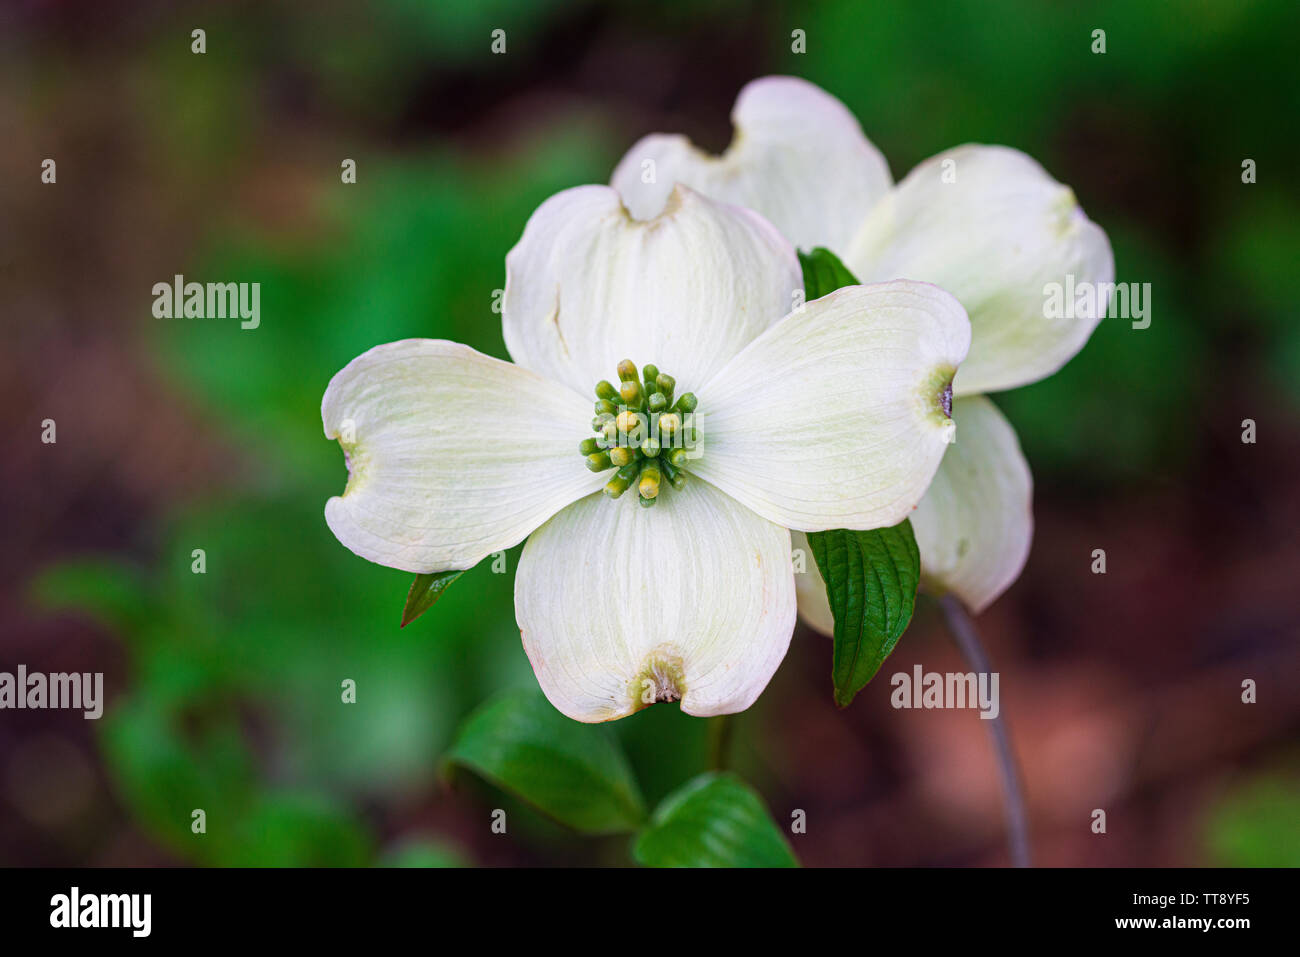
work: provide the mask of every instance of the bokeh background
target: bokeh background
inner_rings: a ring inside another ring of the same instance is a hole
[[[578,837],[469,774],[440,775],[440,761],[466,714],[503,689],[535,686],[513,622],[512,577],[478,567],[410,628],[397,627],[410,576],[355,559],[326,530],[321,507],[345,482],[341,453],[320,433],[319,400],[330,375],[370,345],[410,336],[448,337],[505,356],[492,296],[529,212],[555,190],[607,179],[621,153],[646,131],[682,131],[716,151],[730,140],[729,106],[745,81],[772,72],[805,75],[845,101],[898,177],[931,153],[971,140],[1020,147],[1072,188],[1113,241],[1119,280],[1153,284],[1151,328],[1107,319],[1078,358],[1051,380],[994,398],[1015,424],[1035,474],[1037,535],[1022,579],[977,622],[996,666],[1028,793],[1036,861],[1052,865],[1300,864],[1300,195],[1296,187],[1299,7],[1291,0],[1059,3],[983,0],[938,5],[834,0],[812,4],[686,0],[649,4],[505,0],[114,3],[7,2],[0,16],[0,399],[8,436],[0,514],[0,670],[105,671],[109,711],[98,723],[64,711],[0,712],[0,864],[595,864],[627,862],[626,839]],[[783,821],[804,808],[809,828],[793,844],[805,865],[1005,864],[999,783],[984,725],[972,712],[893,711],[886,676],[897,669],[964,670],[929,600],[883,671],[845,712],[830,703],[830,643],[803,629],[760,703],[736,720],[731,760]],[[613,726],[651,803],[705,766],[706,726],[663,704]],[[261,283],[262,327],[153,318],[151,286],[174,276]],[[491,834],[488,813],[511,808],[510,834]],[[358,704],[340,705],[340,678],[358,681]],[[193,807],[208,810],[208,834],[189,833]],[[1107,809],[1108,834],[1090,833],[1091,809]],[[40,184],[43,158],[57,159],[57,185]],[[1092,549],[1107,549],[1108,574],[1090,573]],[[1242,679],[1258,681],[1258,704],[1240,703]],[[357,184],[340,184],[342,159],[357,160]],[[207,574],[191,574],[191,549],[206,549]],[[38,440],[44,418],[57,420],[57,445]],[[507,31],[507,54],[490,54],[490,32]],[[207,30],[207,54],[189,52],[195,27]],[[791,30],[806,30],[807,53],[791,53]],[[1091,53],[1092,30],[1106,30],[1107,53]],[[1242,184],[1243,159],[1257,161],[1258,182]],[[1257,443],[1240,441],[1244,418],[1257,422]]]

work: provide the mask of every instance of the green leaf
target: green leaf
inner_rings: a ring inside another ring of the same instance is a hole
[[[833,666],[834,699],[840,707],[846,707],[875,674],[896,645],[911,619],[919,583],[920,559],[910,520],[893,527],[866,531],[833,530],[807,535],[810,545],[826,586],[834,621]]]
[[[575,722],[558,712],[538,690],[508,692],[481,707],[466,720],[444,762],[467,767],[495,784],[515,794],[558,821],[586,834],[605,834],[632,831],[645,819],[644,802],[627,760],[608,727]]]
[[[809,302],[820,298],[846,285],[857,285],[858,281],[833,252],[823,247],[817,247],[809,253],[799,252],[799,258],[802,269],[806,298]]]
[[[633,849],[634,858],[643,865],[655,867],[798,867],[798,861],[784,836],[771,817],[763,800],[755,791],[732,774],[708,772],[695,777],[665,799],[656,810],[650,823],[639,835]]]
[[[807,535],[825,584],[834,620],[833,675],[835,703],[845,708],[877,672],[909,624],[919,581],[919,553],[909,520],[895,527],[868,531],[834,530]],[[809,253],[799,252],[807,300],[818,299],[841,287],[858,283],[855,277],[832,252],[819,246]]]
[[[417,574],[410,588],[402,615],[401,626],[404,627],[431,608],[448,586],[463,574],[463,570],[424,574]]]

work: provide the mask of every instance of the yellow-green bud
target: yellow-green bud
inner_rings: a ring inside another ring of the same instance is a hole
[[[617,415],[616,422],[616,426],[619,431],[626,433],[631,433],[640,427],[640,414],[631,410],[624,410]]]
[[[629,406],[634,406],[639,408],[642,403],[643,393],[640,383],[634,379],[624,381],[620,388],[620,394],[624,403]]]
[[[658,496],[660,489],[661,474],[659,469],[651,466],[642,469],[640,479],[638,483],[638,492],[641,497],[652,499]]]

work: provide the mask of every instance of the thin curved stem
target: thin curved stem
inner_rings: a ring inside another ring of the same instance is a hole
[[[1029,834],[1026,809],[1020,775],[1007,728],[1000,707],[997,716],[989,721],[990,730],[999,767],[1004,795],[1004,816],[1008,833],[1009,850],[1014,867],[1031,867]],[[938,599],[949,630],[970,667],[977,673],[991,673],[990,665],[971,618],[965,608],[955,596],[948,594]]]

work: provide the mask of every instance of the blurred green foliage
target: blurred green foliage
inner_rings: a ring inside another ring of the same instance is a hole
[[[1300,221],[1289,173],[1300,139],[1291,117],[1300,98],[1300,73],[1292,67],[1300,9],[1288,0],[1206,0],[1181,6],[1128,0],[1072,5],[996,0],[934,4],[828,2],[782,5],[782,29],[773,40],[783,69],[814,79],[846,102],[889,161],[896,179],[925,157],[963,142],[997,143],[1022,148],[1074,189],[1088,215],[1105,227],[1115,248],[1117,280],[1153,284],[1152,325],[1136,331],[1121,319],[1104,320],[1085,349],[1052,379],[995,397],[1015,425],[1036,476],[1103,487],[1145,479],[1167,482],[1193,452],[1194,432],[1169,425],[1212,416],[1223,369],[1214,350],[1220,339],[1249,343],[1269,359],[1259,373],[1262,392],[1290,399],[1292,414],[1300,410],[1300,323],[1294,322],[1300,284]],[[807,30],[808,53],[791,54],[787,27]],[[1258,162],[1258,183],[1242,184],[1241,163],[1247,157]],[[1106,53],[1092,53],[1093,30],[1106,32]]]
[[[46,575],[37,588],[49,603],[92,608],[121,633],[132,653],[133,691],[105,722],[105,746],[123,794],[148,825],[182,855],[216,863],[302,861],[301,851],[275,832],[295,813],[320,839],[321,863],[355,863],[368,841],[355,818],[330,805],[331,796],[381,791],[389,797],[431,783],[434,767],[460,716],[503,685],[533,683],[513,621],[511,575],[492,575],[486,564],[460,578],[426,619],[398,628],[410,576],[361,561],[337,543],[323,522],[323,503],[346,479],[340,451],[322,435],[318,403],[330,376],[354,356],[380,342],[411,336],[454,338],[503,355],[499,319],[491,312],[492,291],[503,283],[504,256],[535,204],[571,182],[585,180],[590,146],[571,134],[557,136],[514,167],[480,169],[439,156],[370,167],[368,192],[359,189],[324,212],[334,228],[308,248],[274,249],[256,235],[221,239],[196,271],[262,282],[262,325],[246,332],[227,324],[165,323],[156,326],[161,367],[179,390],[200,397],[251,464],[250,489],[230,500],[187,507],[171,523],[158,568],[134,574],[111,562],[66,566]],[[317,804],[278,797],[272,781],[312,789]],[[192,808],[208,810],[208,834],[190,838]],[[357,704],[342,704],[341,681],[357,681]],[[194,547],[206,552],[206,575],[190,571]]]
[[[1212,809],[1207,831],[1208,852],[1213,863],[1231,867],[1300,867],[1300,777],[1285,773],[1270,773],[1253,778],[1235,787]]]

